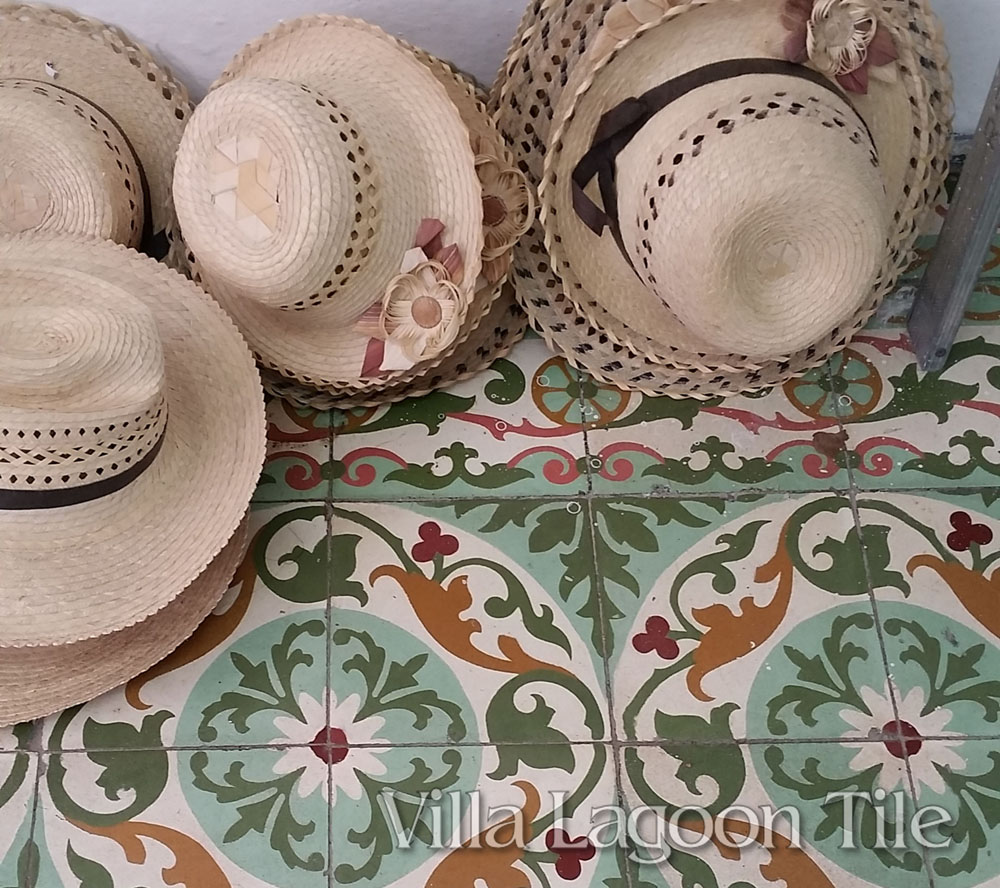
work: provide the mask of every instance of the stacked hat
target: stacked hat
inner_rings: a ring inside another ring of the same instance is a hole
[[[821,364],[862,329],[907,264],[919,228],[946,174],[951,120],[951,85],[939,26],[925,0],[541,0],[528,10],[492,97],[502,132],[539,194],[540,217],[514,253],[517,296],[540,333],[574,365],[607,383],[656,395],[706,398],[764,389]]]
[[[514,245],[533,217],[533,198],[471,83],[447,65],[359,20],[320,15],[283,24],[240,51],[195,113],[183,138],[175,170],[174,197],[193,275],[234,318],[266,372],[267,387],[300,403],[349,405],[396,400],[449,383],[484,366],[510,346],[523,329],[505,285]]]
[[[153,59],[149,52],[116,28],[69,11],[18,3],[0,3],[0,210],[0,234],[55,232],[108,239],[140,249],[156,258],[166,258],[176,226],[170,193],[175,155],[192,108],[186,89]]]
[[[0,723],[22,722],[80,703],[145,671],[185,640],[221,599],[247,546],[246,517],[265,451],[263,395],[251,354],[234,325],[211,298],[181,275],[125,247],[88,238],[34,234],[0,237]]]

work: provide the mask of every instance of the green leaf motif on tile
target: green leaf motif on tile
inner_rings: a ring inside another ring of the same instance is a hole
[[[133,726],[121,723],[105,725],[90,719],[84,725],[83,738],[87,758],[102,769],[95,785],[102,788],[107,799],[113,802],[132,797],[132,801],[123,810],[113,813],[101,813],[89,810],[72,799],[65,786],[67,756],[52,757],[45,776],[50,795],[61,814],[68,819],[96,826],[113,826],[135,818],[143,813],[160,797],[169,779],[169,758],[165,750],[131,751],[137,747],[161,747],[160,731],[166,720],[173,716],[166,711],[145,717],[138,732]],[[110,750],[96,751],[101,747],[118,746]]]
[[[674,582],[674,589],[679,590],[692,579],[699,576],[708,575],[712,576],[712,590],[721,595],[730,595],[736,588],[736,577],[725,565],[739,562],[749,557],[755,548],[760,531],[771,521],[753,521],[743,526],[735,533],[721,534],[716,541],[716,545],[721,546],[721,550],[697,558],[679,572]]]
[[[362,649],[342,662],[343,671],[357,673],[365,683],[368,695],[355,718],[359,721],[390,711],[402,711],[411,714],[415,730],[423,730],[428,727],[436,711],[442,713],[448,721],[447,737],[452,742],[459,742],[465,739],[468,733],[461,706],[454,702],[441,698],[433,688],[420,688],[419,672],[427,665],[428,655],[420,654],[403,663],[388,659],[385,649],[378,644],[368,632],[339,628],[333,634],[333,644],[343,648],[355,642]]]
[[[255,661],[236,651],[230,653],[230,662],[240,676],[236,691],[225,691],[218,700],[204,708],[197,735],[204,742],[213,742],[218,736],[218,731],[211,723],[222,714],[228,714],[230,723],[241,734],[249,733],[249,719],[262,712],[280,712],[302,720],[303,716],[293,690],[293,675],[298,668],[315,666],[313,656],[295,645],[304,636],[319,638],[325,635],[325,627],[323,621],[313,620],[305,623],[292,624],[286,629],[280,642],[271,646],[269,657]]]
[[[36,888],[40,869],[40,850],[38,844],[32,839],[28,839],[17,858],[17,868],[18,880],[20,888]]]
[[[851,527],[843,541],[830,536],[814,547],[812,555],[825,554],[831,559],[831,568],[820,570],[814,567],[808,568],[808,577],[814,584],[831,593],[843,596],[867,595],[868,587],[861,552],[865,551],[874,589],[895,588],[908,597],[910,586],[903,574],[889,569],[891,558],[888,542],[889,527],[876,525],[864,525],[860,535],[856,527]]]
[[[236,805],[237,817],[227,830],[222,841],[226,843],[238,842],[252,832],[267,838],[270,848],[278,852],[287,868],[319,873],[325,866],[325,855],[318,851],[301,855],[293,845],[299,847],[317,833],[316,822],[300,822],[293,813],[292,802],[302,770],[265,781],[256,781],[244,776],[244,762],[233,762],[219,783],[208,775],[209,755],[204,751],[196,751],[191,757],[190,766],[194,776],[193,783],[195,788],[213,795],[221,805]],[[326,846],[326,836],[316,836],[303,850],[319,845]]]
[[[113,879],[109,871],[99,863],[81,856],[73,848],[71,843],[67,842],[66,853],[69,868],[79,881],[79,888],[115,888]]]
[[[678,422],[682,430],[688,430],[693,427],[694,421],[703,410],[720,405],[724,399],[718,398],[702,402],[695,399],[678,399],[643,396],[637,407],[626,415],[607,425],[608,429],[620,429],[640,425],[645,423],[672,419]]]
[[[555,711],[540,694],[531,694],[535,706],[527,712],[514,705],[513,697],[500,692],[492,701],[487,713],[487,723],[491,741],[498,745],[499,766],[489,777],[494,780],[505,780],[516,775],[522,764],[537,770],[556,769],[571,774],[575,765],[575,757],[567,736],[550,725]],[[511,743],[527,745],[504,746]]]
[[[268,565],[268,550],[277,535],[295,522],[311,523],[318,518],[325,518],[325,506],[310,506],[281,512],[268,522],[259,533],[255,543],[254,558],[255,567],[259,576],[271,591],[285,600],[297,603],[314,603],[327,600],[327,572],[329,568],[329,560],[326,533],[322,534],[312,550],[297,546],[281,555],[277,561],[278,566],[293,563],[299,568],[293,577],[286,579],[274,576]]]
[[[523,624],[534,637],[559,647],[571,656],[573,652],[569,638],[555,623],[555,615],[553,609],[545,604],[539,604],[537,612],[523,583],[509,569],[497,564],[489,564],[490,569],[500,576],[508,593],[506,597],[496,596],[489,599],[484,603],[484,610],[487,615],[497,620],[506,619],[518,612]],[[450,572],[460,569],[463,565],[454,565]]]
[[[694,796],[700,795],[698,785],[703,778],[709,777],[720,786],[720,797],[707,808],[714,815],[737,802],[746,782],[746,767],[742,751],[735,741],[730,725],[731,715],[740,708],[735,704],[726,704],[713,710],[709,719],[692,715],[671,715],[658,710],[654,718],[655,729],[661,748],[679,764],[675,775]]]
[[[396,482],[424,491],[439,491],[459,481],[463,482],[476,489],[497,490],[533,477],[532,472],[520,467],[509,467],[503,464],[485,465],[479,473],[473,473],[468,467],[469,462],[479,458],[479,453],[460,442],[455,442],[447,447],[439,449],[435,454],[435,460],[449,459],[453,467],[446,474],[437,474],[436,465],[432,462],[421,465],[410,464],[407,468],[394,470],[385,477],[386,482]]]
[[[680,888],[719,888],[718,878],[708,863],[701,857],[673,848],[667,864],[681,876]]]
[[[704,441],[691,446],[691,456],[680,459],[666,459],[662,462],[649,466],[643,473],[643,477],[662,478],[668,481],[689,486],[704,485],[717,476],[736,483],[751,485],[758,485],[793,471],[792,467],[783,463],[772,462],[760,457],[755,458],[739,457],[737,467],[730,466],[726,461],[725,457],[737,453],[736,447],[730,442],[724,442],[716,436],[711,436]],[[696,469],[691,467],[693,457],[701,453],[708,457],[708,466]]]
[[[1000,678],[984,677],[979,667],[987,650],[985,644],[976,644],[961,652],[949,652],[946,656],[940,641],[934,637],[917,621],[907,621],[894,617],[885,621],[884,628],[887,635],[904,639],[908,636],[913,641],[898,654],[901,662],[918,666],[926,675],[929,692],[924,711],[924,715],[939,709],[947,709],[958,703],[967,703],[982,709],[984,721],[994,725],[1000,715]]]
[[[499,374],[500,378],[491,380],[484,385],[484,395],[492,404],[505,406],[515,403],[525,394],[527,384],[524,373],[517,364],[509,360],[501,358],[492,364],[488,372]]]
[[[598,740],[604,736],[605,724],[603,712],[591,689],[576,676],[566,673],[547,671],[537,671],[522,674],[510,680],[493,695],[486,712],[486,722],[491,742],[495,744],[514,742],[520,738],[538,742],[569,743],[568,737],[550,725],[554,711],[546,702],[556,688],[569,693],[584,709],[584,723],[590,732],[591,739]],[[547,694],[531,694],[536,706],[528,713],[518,706],[517,699],[524,689],[536,684],[540,687],[549,685]]]
[[[4,807],[21,787],[28,773],[30,761],[27,754],[19,754],[13,757],[13,766],[0,788],[0,810]]]
[[[476,397],[461,397],[445,392],[438,391],[419,398],[412,398],[392,405],[375,419],[351,430],[350,435],[373,433],[416,425],[421,425],[426,427],[430,435],[437,434],[445,420],[451,415],[468,412],[475,405]],[[335,418],[335,425],[341,426],[346,423],[342,414]]]
[[[446,769],[437,776],[424,759],[415,753],[410,762],[411,772],[404,778],[391,782],[383,782],[364,774],[358,774],[369,809],[368,822],[364,829],[348,831],[348,839],[354,846],[367,852],[368,859],[360,865],[342,863],[333,870],[336,884],[345,885],[371,879],[377,875],[385,858],[394,853],[401,853],[397,847],[395,831],[381,800],[383,792],[392,791],[399,823],[408,834],[411,830],[416,842],[430,845],[435,838],[425,819],[426,801],[436,790],[443,793],[452,788],[457,782],[463,761],[461,749],[444,749],[439,756]]]
[[[635,599],[641,598],[643,591],[631,567],[634,554],[655,554],[659,549],[658,535],[647,527],[649,519],[653,519],[657,527],[667,527],[674,523],[696,529],[710,526],[715,518],[704,516],[707,509],[721,515],[725,510],[726,502],[720,499],[685,501],[670,499],[636,499],[620,500],[613,504],[603,500],[594,501],[593,541],[595,562],[601,566],[601,580],[606,594],[603,601],[608,650],[615,650],[615,623],[623,619],[631,603],[621,606],[615,602],[615,590],[623,590]],[[592,612],[598,614],[596,583]],[[603,649],[603,643],[595,631],[593,643]]]
[[[935,766],[959,805],[958,814],[953,823],[940,826],[941,839],[949,841],[947,851],[935,853],[933,867],[936,874],[944,878],[976,873],[980,864],[980,853],[985,850],[991,857],[995,841],[992,831],[1000,825],[1000,752],[992,751],[987,755],[992,766],[987,773],[971,774]]]
[[[944,369],[920,377],[916,363],[908,365],[898,376],[889,378],[894,392],[889,403],[879,410],[859,419],[862,423],[876,423],[922,413],[929,413],[935,416],[940,424],[944,424],[957,403],[973,399],[979,394],[980,386],[959,383],[942,378],[950,369],[963,361],[973,357],[984,356],[1000,358],[1000,347],[987,342],[982,336],[971,340],[956,343]]]
[[[822,770],[823,765],[818,758],[810,757],[793,773],[786,765],[786,752],[781,746],[767,746],[762,755],[773,784],[791,791],[811,807],[815,805],[823,811],[822,818],[817,811],[803,828],[812,833],[811,837],[816,843],[832,841],[838,849],[844,847],[843,829],[848,805],[853,805],[853,831],[856,844],[876,855],[882,865],[888,869],[916,873],[923,869],[923,856],[916,850],[894,849],[898,832],[908,827],[885,817],[884,832],[888,848],[877,849],[879,815],[873,802],[883,764],[841,778],[825,775]],[[842,793],[862,793],[866,797],[849,800],[830,797]]]
[[[785,713],[790,707],[791,714],[807,727],[815,727],[818,723],[815,712],[822,707],[833,705],[869,712],[851,677],[851,666],[856,661],[867,662],[872,653],[870,649],[846,639],[850,635],[874,629],[874,619],[870,614],[860,612],[834,618],[829,636],[822,641],[822,653],[810,656],[788,644],[781,649],[786,659],[797,670],[787,682],[785,690],[767,703],[767,724],[774,737],[783,737],[789,735],[789,725]],[[783,664],[775,664],[775,668],[784,670]]]
[[[351,579],[357,568],[357,547],[361,540],[360,536],[352,534],[334,535],[331,542],[330,587],[332,598],[350,598],[356,600],[363,606],[368,603],[369,598],[365,585],[358,581]]]
[[[968,430],[964,434],[950,438],[949,449],[940,453],[928,453],[910,460],[902,465],[901,470],[919,472],[950,481],[964,480],[980,470],[994,477],[1000,477],[1000,463],[992,462],[986,453],[987,449],[994,449],[996,445],[993,439],[981,435],[973,430]],[[955,448],[965,448],[968,452],[968,457],[960,457]],[[995,500],[996,492],[992,491],[991,502]]]

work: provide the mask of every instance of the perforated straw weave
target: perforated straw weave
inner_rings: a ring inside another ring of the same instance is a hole
[[[25,3],[0,3],[0,105],[5,126],[0,136],[0,232],[39,230],[112,239],[136,247],[144,235],[151,245],[159,234],[167,247],[177,228],[170,194],[174,162],[181,135],[193,108],[186,88],[143,47],[118,28],[65,9]],[[146,211],[150,216],[151,231],[140,231]]]
[[[230,541],[244,515],[258,479],[265,448],[263,394],[251,354],[232,322],[202,290],[165,266],[112,243],[45,235],[0,238],[0,631],[0,648],[44,647],[74,643],[131,627],[163,609],[199,576]]]
[[[885,113],[865,118],[878,144],[880,162],[888,171],[892,225],[887,248],[871,290],[850,317],[811,345],[773,360],[755,360],[747,355],[691,350],[692,337],[665,341],[644,335],[654,324],[628,325],[604,306],[609,290],[591,291],[584,280],[563,278],[554,267],[539,224],[522,240],[515,257],[517,293],[537,329],[576,366],[609,383],[654,394],[703,398],[767,388],[824,362],[863,327],[906,264],[919,226],[946,173],[951,113],[951,85],[938,23],[924,2],[895,0],[881,5],[899,51],[897,90],[903,90],[903,100],[891,102]],[[725,0],[673,5],[635,2],[594,4],[552,1],[535,3],[528,11],[491,98],[506,139],[516,152],[522,169],[536,185],[549,173],[558,180],[572,165],[557,158],[567,144],[552,131],[556,123],[566,132],[583,103],[591,101],[605,110],[616,101],[602,94],[622,76],[621,90],[630,87],[625,72],[636,69],[638,46],[661,47],[678,19]],[[737,0],[742,5],[780,13],[780,4],[758,0]],[[857,103],[870,109],[879,102],[878,83],[873,79],[870,99]],[[550,244],[565,234],[550,227]]]

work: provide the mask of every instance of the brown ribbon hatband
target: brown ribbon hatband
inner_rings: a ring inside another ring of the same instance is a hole
[[[140,477],[153,463],[161,450],[165,436],[165,431],[145,457],[125,471],[108,478],[99,480],[92,483],[70,488],[26,490],[0,489],[0,511],[50,510],[88,503],[121,491]]]
[[[595,133],[591,147],[575,167],[572,177],[573,204],[576,214],[595,234],[602,235],[605,228],[609,228],[625,258],[631,263],[623,242],[618,214],[617,173],[616,165],[618,156],[655,115],[685,95],[706,85],[743,76],[760,74],[796,77],[828,90],[850,106],[849,98],[829,79],[814,70],[784,60],[769,58],[739,58],[713,63],[684,73],[649,90],[640,96],[628,98],[602,116]],[[599,208],[584,191],[596,176],[604,208]]]
[[[59,85],[50,82],[27,78],[17,78],[25,82],[37,83],[48,89],[60,91],[75,98],[98,111],[112,123],[131,153],[138,175],[143,196],[144,216],[142,223],[142,236],[139,251],[158,261],[164,259],[168,254],[170,245],[165,231],[155,232],[152,215],[152,203],[148,179],[139,155],[127,134],[114,117],[97,104],[85,96]]]

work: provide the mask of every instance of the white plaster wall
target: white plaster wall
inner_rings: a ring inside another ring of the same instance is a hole
[[[244,43],[271,27],[278,20],[321,11],[363,17],[467,70],[486,83],[492,82],[514,34],[527,0],[60,0],[82,12],[118,24],[155,48],[198,97]],[[1000,0],[932,0],[944,22],[952,54],[957,87],[957,132],[966,134],[974,130],[1000,54]]]

